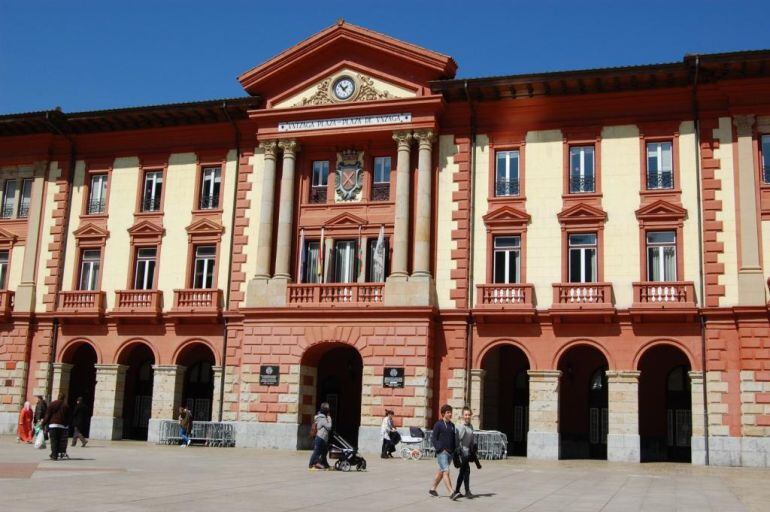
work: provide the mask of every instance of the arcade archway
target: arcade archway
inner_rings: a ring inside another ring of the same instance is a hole
[[[214,374],[215,356],[211,349],[204,343],[192,343],[183,349],[177,359],[177,364],[185,367],[184,379],[182,391],[182,403],[192,412],[194,421],[210,421],[212,417],[212,409],[214,386]]]
[[[62,358],[62,362],[67,363],[72,365],[67,393],[67,400],[72,410],[78,397],[82,397],[85,404],[88,409],[88,417],[92,417],[94,403],[96,379],[96,370],[95,366],[98,359],[96,352],[92,346],[87,342],[82,342],[66,351]],[[84,435],[88,438],[90,429],[90,421],[86,421]]]
[[[560,459],[607,459],[608,405],[607,376],[608,363],[601,351],[591,345],[577,345],[567,350],[560,359],[558,369],[562,372],[561,376],[559,398],[559,421]]]
[[[126,372],[123,401],[123,438],[130,439],[147,440],[148,426],[152,410],[153,378],[153,366],[155,359],[152,351],[145,343],[137,342],[127,347],[123,350],[118,362],[129,367]]]
[[[692,407],[689,373],[691,368],[688,358],[684,352],[671,345],[657,345],[646,351],[641,357],[638,367],[640,372],[639,393],[639,424],[642,462],[662,461],[691,462]]]
[[[501,431],[506,434],[508,441],[508,455],[526,456],[526,448],[529,413],[529,379],[528,375],[529,363],[525,353],[514,345],[502,345],[492,349],[484,355],[481,366],[484,372],[482,423],[484,429]]]

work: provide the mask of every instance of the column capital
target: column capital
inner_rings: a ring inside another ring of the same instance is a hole
[[[530,378],[545,380],[551,379],[555,380],[559,379],[562,374],[561,370],[527,370],[527,373]]]
[[[155,373],[166,374],[173,374],[184,373],[186,367],[179,365],[152,365],[152,368]]]
[[[419,149],[430,149],[435,141],[435,135],[433,130],[419,130],[414,132],[413,138],[417,140],[419,145]]]
[[[753,127],[756,119],[754,115],[737,115],[733,117],[733,122],[737,129],[739,135],[745,135],[750,134]]]
[[[129,366],[120,364],[95,364],[94,367],[98,373],[113,373],[117,374],[124,373],[128,370]]]
[[[638,381],[641,372],[633,370],[609,370],[605,372],[607,377],[608,381]]]
[[[281,140],[278,142],[278,146],[283,152],[284,158],[293,158],[297,155],[295,154],[300,151],[300,147],[299,143],[295,140]]]
[[[701,371],[691,371],[687,373],[690,378],[691,382],[698,381],[702,382],[704,378],[704,373]]]
[[[266,141],[261,141],[259,144],[259,148],[263,150],[265,158],[266,159],[276,160],[276,153],[277,145],[274,140],[270,140]]]
[[[74,365],[72,364],[59,362],[57,363],[53,363],[53,369],[56,370],[64,371],[68,371],[72,369]]]
[[[412,137],[412,133],[407,131],[398,131],[394,132],[392,138],[396,141],[399,150],[409,150]]]

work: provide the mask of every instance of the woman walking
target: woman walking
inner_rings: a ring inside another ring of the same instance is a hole
[[[452,501],[464,496],[460,492],[461,485],[464,485],[466,498],[473,498],[474,496],[469,489],[470,469],[471,456],[473,451],[473,434],[474,430],[471,423],[472,415],[472,410],[467,406],[462,409],[462,421],[456,428],[456,443],[460,458],[461,463],[456,482],[455,489],[451,496]]]
[[[329,436],[332,428],[332,419],[330,415],[330,407],[328,403],[323,402],[317,415],[315,416],[313,425],[311,427],[311,433],[314,442],[313,451],[309,463],[309,469],[329,469],[327,458]]]
[[[384,417],[381,426],[382,447],[381,458],[392,458],[392,454],[396,449],[393,439],[397,431],[394,426],[393,419],[394,411],[386,409]]]
[[[17,442],[32,443],[33,437],[33,429],[32,425],[33,415],[34,414],[29,401],[26,401],[19,414],[18,420],[17,437]]]

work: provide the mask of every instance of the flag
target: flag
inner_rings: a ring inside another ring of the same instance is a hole
[[[324,271],[325,249],[324,233],[324,229],[322,226],[318,254],[319,254],[318,258],[317,271],[318,278],[316,282],[320,283],[324,283]]]
[[[305,244],[304,229],[300,229],[300,238],[298,248],[299,252],[298,265],[296,277],[296,281],[299,283],[303,283],[303,271],[305,264]]]
[[[385,226],[381,225],[373,256],[373,267],[372,278],[374,282],[385,282],[385,250],[384,227]]]
[[[357,281],[363,266],[363,249],[365,245],[365,240],[362,236],[362,228],[363,227],[359,226],[359,238],[357,244],[356,257],[354,274],[354,280]]]

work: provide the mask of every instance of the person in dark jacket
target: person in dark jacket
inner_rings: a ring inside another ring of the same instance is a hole
[[[189,436],[191,432],[192,426],[192,415],[190,411],[184,406],[180,404],[179,411],[179,431],[182,442],[181,447],[186,447],[191,444],[191,440]]]
[[[450,495],[453,491],[450,479],[450,466],[456,446],[456,433],[454,424],[451,422],[453,409],[450,405],[445,404],[440,408],[441,419],[434,425],[431,436],[432,441],[439,469],[434,479],[433,484],[428,493],[432,496],[438,496],[437,488],[442,479]]]
[[[37,400],[34,411],[33,422],[36,425],[43,420],[45,416],[48,404],[47,403],[42,395],[38,395]]]
[[[462,421],[456,429],[456,439],[457,449],[460,460],[460,469],[457,478],[455,489],[450,498],[456,500],[461,497],[472,498],[474,497],[470,490],[470,464],[475,455],[474,429],[471,423],[472,415],[472,410],[467,406],[462,409]],[[464,483],[465,495],[460,493],[461,487]],[[478,464],[477,457],[475,462]]]
[[[48,407],[45,415],[43,419],[43,424],[46,428],[48,432],[51,446],[51,451],[50,458],[57,461],[59,457],[66,455],[66,450],[68,431],[68,427],[70,423],[70,411],[65,399],[67,395],[63,392],[59,394],[58,399],[52,402]]]
[[[88,439],[82,434],[85,430],[88,419],[88,408],[85,404],[82,397],[78,397],[72,413],[73,434],[72,437],[72,446],[75,447],[79,438],[84,448],[88,442]]]

